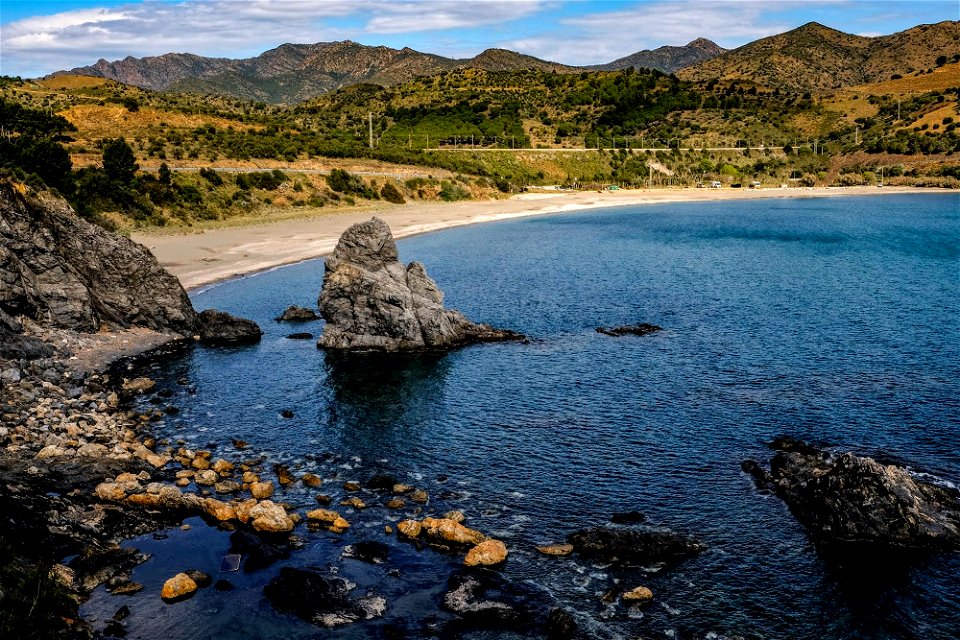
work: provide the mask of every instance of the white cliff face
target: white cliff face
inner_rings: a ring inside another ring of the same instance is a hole
[[[370,221],[354,225],[343,234],[332,256],[326,260],[324,283],[319,299],[320,312],[327,323],[318,347],[339,350],[401,351],[439,350],[453,348],[475,342],[510,340],[523,337],[513,332],[494,329],[488,325],[473,323],[457,311],[444,309],[443,294],[420,263],[414,261],[405,267],[399,261],[395,242],[387,223],[373,217]]]

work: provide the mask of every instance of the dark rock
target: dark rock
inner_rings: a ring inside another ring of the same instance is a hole
[[[127,636],[127,633],[118,620],[110,620],[105,626],[103,630],[103,637],[123,638]]]
[[[385,562],[388,556],[389,548],[386,544],[375,541],[362,541],[349,545],[344,548],[343,557],[350,558],[374,564],[381,564]]]
[[[815,542],[826,545],[847,544],[863,544],[906,549],[960,549],[960,491],[922,480],[901,466],[880,464],[872,458],[846,453],[835,455],[801,441],[791,441],[771,459],[769,484],[787,504],[794,515],[808,530]]]
[[[244,530],[237,530],[231,534],[230,539],[231,544],[230,552],[240,554],[246,557],[244,565],[244,572],[250,572],[265,568],[277,561],[288,558],[290,553],[290,545],[282,542],[269,542],[262,537]]]
[[[286,419],[290,419],[294,417],[294,413],[293,411],[288,409],[285,409],[280,412],[281,417],[285,418]]]
[[[214,585],[214,590],[224,592],[228,591],[232,591],[236,588],[232,583],[227,580],[223,579],[219,579]]]
[[[637,563],[663,562],[678,561],[697,554],[704,550],[706,546],[693,538],[668,531],[629,529],[602,527],[595,527],[574,532],[567,536],[567,540],[581,556],[610,562]]]
[[[130,608],[126,605],[124,605],[118,609],[113,616],[113,620],[121,621],[130,615]]]
[[[562,607],[556,607],[550,613],[548,617],[546,630],[548,640],[571,640],[576,638],[579,630],[576,622],[571,613]]]
[[[211,575],[196,569],[190,569],[183,572],[195,582],[198,588],[205,588],[210,586],[213,581]]]
[[[0,180],[0,309],[12,316],[23,315],[50,326],[93,332],[105,324],[123,327],[136,326],[191,335],[195,327],[196,316],[189,299],[177,278],[162,268],[148,249],[120,235],[111,233],[76,216],[66,201],[49,193],[17,188],[9,180]]]
[[[645,522],[646,518],[641,512],[634,510],[634,511],[615,513],[612,515],[610,521],[615,524],[637,524]]]
[[[443,597],[443,607],[457,616],[472,627],[481,628],[519,628],[527,626],[533,620],[526,601],[526,594],[504,578],[493,572],[483,570],[479,571],[470,570],[456,573],[449,578],[447,591]]]
[[[655,332],[662,331],[661,327],[655,325],[644,323],[634,325],[627,325],[609,328],[597,327],[596,332],[606,335],[616,337],[627,335],[632,335],[641,336],[650,334]]]
[[[761,465],[754,460],[748,459],[741,462],[741,470],[748,474],[752,479],[757,489],[768,493],[774,489],[771,477],[767,471],[761,467]]]
[[[201,342],[211,345],[239,345],[256,343],[260,341],[262,332],[257,324],[251,320],[235,317],[225,312],[209,309],[197,314],[197,326]]]
[[[127,576],[133,568],[146,561],[149,557],[135,549],[118,547],[110,549],[100,550],[90,548],[83,554],[72,560],[69,566],[76,572],[76,582],[82,590],[88,592],[117,576]],[[128,578],[120,582],[129,582]]]
[[[287,339],[296,340],[308,340],[313,338],[315,336],[311,333],[305,332],[300,332],[296,333],[292,333],[287,335]]]
[[[304,307],[294,306],[289,306],[282,314],[275,319],[279,322],[305,322],[317,320],[321,317],[313,310]]]
[[[8,333],[0,330],[0,359],[19,360],[33,360],[50,357],[54,352],[54,348],[41,340],[33,337]]]
[[[380,491],[382,490],[389,491],[400,482],[393,476],[388,474],[375,474],[365,481],[364,485],[367,489]]]
[[[817,456],[823,459],[829,458],[829,454],[826,450],[801,440],[788,436],[780,436],[769,442],[769,447],[776,451],[798,453],[807,456]]]
[[[319,307],[326,324],[318,346],[326,349],[394,352],[444,350],[473,343],[523,339],[521,334],[471,322],[460,313],[443,307],[443,294],[434,281],[428,277],[422,264],[413,262],[405,267],[399,262],[397,249],[389,227],[380,219],[374,218],[369,221],[354,225],[344,232],[332,256],[326,260],[323,286],[319,299]]]
[[[327,627],[337,626],[382,615],[386,605],[381,598],[366,598],[354,600],[349,597],[350,584],[345,580],[337,577],[327,577],[315,571],[286,567],[282,567],[278,576],[264,587],[264,594],[277,610],[293,613],[302,619],[315,624]]]

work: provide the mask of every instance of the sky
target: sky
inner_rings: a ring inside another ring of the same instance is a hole
[[[729,49],[815,21],[845,32],[869,36],[887,35],[919,24],[960,19],[960,3],[954,0],[523,0],[0,0],[0,75],[36,77],[56,71],[95,63],[100,58],[111,60],[176,52],[228,58],[252,57],[286,42],[311,43],[349,39],[366,45],[407,46],[420,51],[458,58],[472,57],[487,48],[500,47],[571,65],[601,64],[643,49],[684,44],[698,37],[706,37]]]

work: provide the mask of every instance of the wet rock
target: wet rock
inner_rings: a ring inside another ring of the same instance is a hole
[[[114,482],[105,482],[100,484],[95,488],[95,492],[98,498],[109,501],[120,501],[126,498],[126,492],[121,485]]]
[[[251,524],[255,530],[270,533],[283,533],[291,531],[294,527],[294,523],[282,507],[268,500],[264,500],[253,507],[250,511]]]
[[[286,338],[293,340],[310,340],[314,338],[314,334],[307,332],[296,332],[287,335]]]
[[[537,546],[537,550],[544,555],[557,556],[569,556],[574,550],[574,546],[571,544],[554,544],[550,545]]]
[[[314,474],[310,473],[302,475],[301,481],[303,485],[312,488],[319,488],[322,484],[322,479]]]
[[[498,540],[487,540],[478,544],[469,550],[466,555],[464,561],[464,565],[472,567],[479,566],[493,566],[501,564],[506,561],[508,555],[508,551],[504,543]]]
[[[638,524],[646,521],[646,518],[640,511],[634,511],[614,513],[611,517],[610,522],[616,524]]]
[[[198,584],[185,573],[180,573],[165,581],[161,593],[161,598],[169,602],[173,602],[189,598],[197,591]]]
[[[253,482],[250,486],[251,495],[255,498],[259,500],[270,498],[274,493],[275,490],[273,481],[268,481],[264,482]]]
[[[234,464],[221,458],[214,461],[210,468],[214,471],[223,476],[231,473],[235,469]]]
[[[191,569],[184,572],[186,575],[194,581],[198,588],[205,588],[210,586],[213,582],[211,576],[197,569]]]
[[[279,316],[275,320],[278,322],[305,322],[317,320],[321,317],[312,309],[291,305]]]
[[[409,493],[409,499],[415,502],[423,504],[427,503],[429,500],[429,494],[424,490],[415,490]]]
[[[369,221],[353,225],[341,237],[331,257],[326,260],[323,286],[319,299],[319,307],[326,324],[318,346],[334,350],[414,351],[450,349],[471,343],[521,339],[520,334],[470,322],[459,312],[443,308],[443,293],[428,276],[422,264],[414,262],[405,267],[399,262],[396,246],[388,225],[376,217]]]
[[[316,509],[307,512],[305,517],[309,520],[326,524],[331,524],[341,517],[338,512],[326,509]]]
[[[794,515],[807,529],[816,542],[827,545],[846,544],[866,544],[897,548],[946,549],[960,548],[960,491],[923,480],[901,466],[882,464],[871,458],[848,453],[834,454],[800,441],[781,439],[773,444],[784,448],[772,458],[769,476],[761,475],[787,504]]]
[[[241,345],[259,342],[263,333],[257,324],[249,320],[236,317],[225,312],[209,309],[197,314],[197,325],[200,336],[201,342],[210,345]]]
[[[218,579],[214,585],[214,590],[222,592],[232,591],[236,588],[232,583],[227,580],[223,579]]]
[[[379,491],[388,491],[398,484],[395,477],[387,474],[375,474],[365,481],[364,485],[368,490]]]
[[[637,563],[663,562],[678,561],[697,554],[707,547],[703,544],[691,537],[669,531],[653,530],[624,529],[604,527],[596,527],[576,531],[567,537],[568,542],[573,545],[576,552],[586,558],[594,558],[608,562]]]
[[[288,409],[285,409],[280,412],[281,417],[282,417],[286,419],[291,419],[295,416],[293,411]]]
[[[401,509],[406,506],[406,502],[401,498],[392,498],[385,503],[385,506],[389,509]]]
[[[218,482],[219,478],[218,474],[211,469],[207,469],[198,472],[193,479],[195,483],[200,486],[212,486]]]
[[[238,518],[233,506],[212,498],[206,498],[203,502],[204,511],[213,518],[219,521],[224,522]]]
[[[140,592],[144,589],[144,585],[129,580],[110,591],[111,595],[134,595]]]
[[[155,381],[145,377],[139,377],[131,380],[127,380],[122,383],[122,389],[128,393],[137,395],[147,393],[153,390],[156,385]]]
[[[436,541],[447,542],[462,545],[477,545],[488,539],[480,532],[466,527],[452,520],[440,518],[425,518],[420,522],[424,534]]]
[[[662,331],[661,327],[654,325],[645,323],[641,323],[636,325],[627,325],[608,328],[600,327],[596,327],[596,332],[606,335],[616,337],[627,335],[632,335],[641,336],[650,334],[655,332]]]
[[[550,613],[547,620],[546,629],[546,633],[548,640],[572,640],[577,637],[579,630],[578,626],[572,614],[568,611],[560,607],[555,607]]]
[[[116,611],[112,617],[112,619],[119,622],[126,618],[130,615],[130,610],[127,605],[123,605]]]
[[[375,541],[364,541],[355,543],[344,548],[343,556],[346,558],[351,558],[374,564],[381,564],[386,561],[389,552],[389,548],[386,544]]]
[[[396,494],[403,494],[411,492],[416,488],[411,485],[399,483],[392,486],[392,492]]]
[[[350,497],[340,502],[340,506],[348,506],[358,510],[365,509],[367,506],[365,502],[359,498],[355,497]]]
[[[281,464],[274,465],[274,470],[281,486],[286,486],[296,482],[296,478],[289,469],[289,468]]]
[[[146,561],[150,557],[134,549],[120,547],[103,550],[89,548],[82,554],[70,562],[69,566],[76,574],[75,584],[83,591],[88,592],[112,578],[119,575],[129,575],[133,568]]]
[[[456,573],[448,581],[448,591],[444,594],[442,603],[445,609],[455,614],[472,626],[479,628],[522,628],[531,622],[531,615],[522,593],[516,589],[508,582],[494,573],[486,572],[473,572],[467,573]]]
[[[361,490],[361,486],[359,482],[353,481],[346,481],[343,485],[344,490],[353,492]]]
[[[443,517],[444,518],[461,524],[466,521],[466,516],[462,511],[456,510],[452,510],[444,514]]]
[[[620,598],[624,601],[633,603],[636,602],[646,602],[653,599],[653,594],[650,589],[644,586],[638,586],[633,589],[623,593]]]
[[[290,554],[290,545],[274,541],[267,541],[257,534],[242,530],[237,530],[230,535],[230,552],[244,557],[244,572],[252,572],[265,568],[280,560],[288,558]]]
[[[397,531],[398,535],[404,537],[412,539],[419,537],[422,531],[422,527],[421,523],[415,520],[405,520],[397,523]]]
[[[293,613],[305,621],[325,627],[334,627],[383,615],[385,604],[381,598],[367,598],[354,600],[349,597],[350,585],[342,578],[325,576],[315,571],[286,567],[282,567],[278,576],[264,588],[264,595],[277,610]]]

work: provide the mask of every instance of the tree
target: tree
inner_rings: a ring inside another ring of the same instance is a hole
[[[139,167],[136,162],[132,149],[122,137],[105,142],[103,153],[103,167],[108,177],[112,180],[127,186],[131,185]]]
[[[162,163],[159,168],[158,173],[158,179],[161,184],[167,185],[171,184],[172,178],[172,174],[167,164],[166,163]]]

